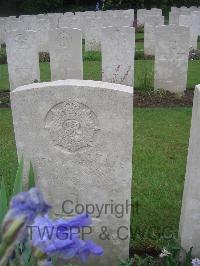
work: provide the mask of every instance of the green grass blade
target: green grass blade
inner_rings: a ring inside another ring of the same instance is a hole
[[[7,213],[8,207],[8,202],[7,198],[6,189],[3,179],[2,180],[0,188],[0,225],[1,225],[5,215]]]
[[[23,180],[23,157],[20,161],[17,171],[17,172],[14,184],[13,191],[13,196],[14,196],[19,193],[23,191],[23,184],[22,186]]]
[[[28,181],[29,179],[28,187],[29,189],[33,187],[35,187],[35,176],[32,163],[30,162],[29,176]]]

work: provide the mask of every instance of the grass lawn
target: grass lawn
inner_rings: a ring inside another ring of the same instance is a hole
[[[3,177],[6,184],[9,192],[10,192],[12,187],[13,181],[15,177],[17,164],[17,157],[14,138],[11,112],[9,109],[0,109],[0,182],[2,178]]]
[[[134,45],[136,45],[135,49],[136,47],[136,51],[139,51],[137,50],[142,51],[140,50],[144,51],[144,43],[142,42],[138,42]]]
[[[152,83],[153,85],[154,65],[154,61],[152,60],[135,60],[135,88],[140,89],[142,90],[144,86],[144,76],[146,76],[147,82],[148,83]],[[99,57],[99,55],[97,55],[97,56],[99,60],[93,60],[95,61],[89,60],[84,60],[84,79],[102,80],[101,79],[101,61]],[[194,61],[189,61],[188,78],[188,80],[187,87],[193,89],[195,85],[200,83],[200,60],[196,60]],[[7,65],[0,65],[0,91],[4,91],[9,90],[9,86],[8,75]],[[49,63],[40,63],[41,77],[41,81],[50,81],[50,68]]]
[[[145,40],[144,39],[144,33],[137,33],[136,32],[135,37],[136,42],[139,41]]]
[[[175,108],[145,109],[135,108],[134,113],[134,145],[133,184],[133,194],[132,192],[133,203],[138,202],[138,212],[134,207],[132,218],[132,228],[133,232],[132,239],[132,243],[139,245],[148,244],[161,245],[158,235],[154,240],[152,234],[152,228],[157,230],[160,234],[164,228],[170,228],[170,232],[177,234],[179,221],[183,183],[184,178],[187,152],[191,113],[191,108]],[[12,123],[11,111],[8,109],[0,109],[0,180],[3,177],[10,191],[12,181],[15,175],[16,167],[16,153]],[[143,238],[137,229],[144,233],[148,234]]]
[[[144,76],[146,76],[147,82],[147,83],[151,83],[153,86],[154,74],[154,61],[152,60],[135,60],[135,88],[141,89],[145,89],[143,88],[144,80]],[[187,88],[194,89],[195,85],[199,84],[200,82],[200,74],[199,76],[200,70],[200,60],[197,60],[193,61],[189,61],[188,74]]]
[[[168,108],[142,109],[136,108],[134,112],[134,147],[133,182],[133,202],[138,202],[138,211],[135,204],[133,213],[132,228],[133,233],[132,238],[133,243],[138,244],[154,244],[163,245],[162,239],[159,239],[159,234],[164,235],[163,230],[167,236],[171,233],[177,236],[181,206],[181,202],[184,179],[187,154],[190,125],[191,115],[191,108]]]

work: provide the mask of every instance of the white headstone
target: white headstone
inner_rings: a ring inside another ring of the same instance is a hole
[[[6,19],[4,18],[0,18],[0,45],[4,43],[5,43],[5,27]]]
[[[130,205],[131,198],[133,119],[132,114],[133,98],[133,88],[121,85],[108,83],[82,80],[68,80],[37,84],[20,87],[11,93],[12,110],[18,158],[23,155],[25,168],[32,162],[37,178],[36,183],[43,193],[48,202],[52,204],[52,216],[57,217],[69,217],[74,216],[76,211],[81,213],[80,207],[86,208],[88,204],[94,206],[92,233],[84,237],[93,240],[104,248],[105,252],[104,256],[90,258],[88,262],[89,266],[118,265],[119,260],[127,260],[129,253],[130,219]],[[114,208],[104,208],[99,216],[96,207],[100,208],[106,204],[113,204]],[[125,211],[120,216],[116,204],[124,205]],[[105,227],[109,235],[109,239],[105,239],[103,232]],[[88,211],[93,212],[91,206]]]
[[[38,48],[38,52],[48,52],[49,50],[49,34],[50,26],[49,19],[47,18],[43,19],[37,19],[36,23],[37,25],[37,38]]]
[[[34,82],[38,82],[40,80],[39,57],[38,59],[37,47],[36,32],[32,31],[11,31],[6,34],[6,45],[7,57],[9,77],[10,87],[11,91],[19,86],[29,84]]]
[[[198,11],[194,11],[190,14],[198,16],[198,20],[197,18],[198,22],[197,20],[197,25],[194,26],[197,27],[198,27],[198,36],[200,36],[200,10]]]
[[[199,31],[199,17],[196,15],[181,15],[179,18],[179,25],[182,26],[188,27],[190,31],[190,46],[195,49],[197,48],[197,43]]]
[[[101,46],[100,35],[101,29],[100,31],[101,25],[101,18],[99,17],[87,17],[84,19],[85,23],[85,50],[88,51],[101,51]]]
[[[82,34],[79,29],[63,28],[59,28],[61,29],[56,29],[49,32],[49,46],[50,58],[51,76],[51,80],[74,79],[83,79],[83,72],[82,49]]]
[[[192,6],[188,9],[190,9],[190,11],[198,11],[198,7],[194,6]]]
[[[179,25],[179,16],[181,15],[181,11],[179,10],[174,10],[170,12],[169,15],[169,25]]]
[[[5,36],[8,32],[13,31],[23,31],[24,29],[24,23],[18,19],[14,20],[16,19],[11,19],[10,21],[10,19],[6,21],[5,26]]]
[[[102,53],[102,80],[113,83],[117,83],[132,86],[134,77],[134,60],[135,48],[134,50],[135,42],[135,29],[130,27],[108,27],[102,29],[101,45]]]
[[[37,17],[34,15],[22,15],[18,18],[21,19],[19,20],[23,22],[23,26],[24,30],[30,30],[37,31]]]
[[[172,6],[171,8],[171,12],[178,11],[180,9],[178,7]]]
[[[79,30],[80,26],[80,20],[78,16],[75,16],[72,12],[71,15],[66,14],[60,17],[59,20],[59,27],[62,28],[66,27],[71,28],[78,28]]]
[[[47,13],[50,25],[50,30],[54,29],[59,27],[59,22],[60,18],[64,15],[61,13],[48,13],[48,15]]]
[[[145,21],[145,19],[146,9],[138,9],[137,12],[137,25],[139,26],[143,26]]]
[[[186,89],[187,81],[188,63],[189,43],[189,28],[173,25],[166,26],[160,26],[156,28],[156,38],[155,61],[155,80],[154,89],[163,89],[175,93],[179,93],[179,94],[183,93]]]
[[[156,26],[160,26],[164,24],[164,18],[163,16],[153,15],[147,15],[145,20],[144,31],[144,51],[145,55],[155,55],[155,46],[157,45],[155,39],[156,41],[155,29],[156,31]]]
[[[200,256],[200,223],[199,225],[200,217],[200,193],[199,189],[200,185],[200,152],[199,154],[200,146],[200,134],[199,136],[200,128],[200,119],[199,115],[200,111],[200,85],[197,85],[195,90],[193,106],[190,136],[186,172],[184,190],[183,195],[181,215],[179,231],[180,235],[181,242],[181,246],[185,251],[189,251],[192,246],[192,256],[199,258]]]

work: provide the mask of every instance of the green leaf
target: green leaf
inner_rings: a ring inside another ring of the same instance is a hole
[[[23,188],[23,184],[22,186],[23,180],[23,157],[20,161],[20,163],[19,163],[16,176],[13,189],[13,196],[14,196],[19,193],[22,192]]]
[[[29,176],[28,180],[29,179],[28,187],[29,189],[33,187],[35,187],[35,176],[32,163],[30,162]]]
[[[2,180],[0,188],[0,225],[1,225],[6,213],[7,213],[8,207],[8,201],[6,191],[6,189],[3,179]]]

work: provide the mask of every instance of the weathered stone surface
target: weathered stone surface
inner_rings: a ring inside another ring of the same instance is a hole
[[[153,15],[147,15],[145,19],[144,32],[144,51],[145,55],[155,55],[155,46],[157,45],[155,41],[156,39],[155,32],[156,26],[160,26],[164,24],[164,18],[163,16]]]
[[[31,159],[37,178],[37,185],[42,191],[45,197],[53,206],[53,216],[60,217],[75,215],[74,211],[69,215],[65,215],[79,203],[84,205],[89,204],[98,204],[99,209],[104,204],[122,204],[126,209],[120,219],[117,210],[108,208],[106,213],[104,209],[99,217],[96,206],[93,215],[93,234],[86,236],[103,246],[105,253],[104,257],[92,258],[88,261],[88,265],[118,265],[119,260],[128,258],[129,248],[130,208],[126,208],[126,199],[130,204],[131,196],[132,158],[132,120],[132,114],[133,92],[131,87],[115,84],[82,80],[68,80],[46,83],[34,84],[18,88],[11,93],[12,110],[18,157],[24,156],[25,170]],[[102,226],[106,226],[109,234],[109,240],[103,240]]]
[[[5,34],[6,36],[7,32],[14,31],[22,31],[24,30],[24,26],[23,22],[18,19],[7,19],[5,25]]]
[[[171,92],[178,93],[183,93],[186,88],[187,81],[188,63],[189,41],[189,29],[181,26],[170,25],[168,26],[160,26],[156,28],[156,38],[155,61],[155,83],[154,85],[155,89],[163,89]]]
[[[50,58],[51,76],[51,80],[74,79],[83,79],[83,73],[82,50],[82,35],[81,31],[77,29],[65,28],[55,29],[49,32],[49,44]]]
[[[157,8],[153,8],[149,10],[145,9],[139,9],[137,12],[137,21],[139,25],[144,25],[146,20],[146,17],[149,15],[162,16],[162,10]]]
[[[84,21],[85,21],[85,50],[88,51],[101,51],[101,47],[100,34],[101,31],[100,30],[99,25],[101,25],[101,18],[99,17],[86,17]]]
[[[179,18],[179,25],[182,26],[188,27],[190,31],[190,46],[195,49],[197,48],[197,43],[199,31],[199,17],[196,15],[181,15]]]
[[[36,24],[37,22],[37,35],[38,51],[41,52],[48,52],[49,50],[49,43],[48,36],[50,28],[50,23],[48,18],[46,14],[46,18],[44,19],[37,19]]]
[[[48,15],[47,13],[50,25],[50,30],[54,29],[59,27],[59,22],[60,18],[64,15],[61,13],[48,13]]]
[[[66,27],[71,28],[75,28],[80,29],[80,20],[78,16],[75,16],[72,12],[69,16],[69,14],[66,14],[60,17],[59,20],[59,27],[62,28]]]
[[[26,30],[30,30],[37,31],[37,17],[34,15],[22,15],[19,17],[20,21],[24,22],[23,23],[23,29]]]
[[[200,85],[197,85],[195,90],[193,106],[190,136],[188,155],[187,162],[185,181],[184,190],[183,194],[182,207],[179,232],[180,232],[181,246],[184,250],[189,251],[192,246],[192,253],[194,257],[200,257],[200,211],[199,213],[200,205],[200,189],[199,191],[200,183],[200,152],[199,154],[200,146],[200,139],[199,135],[200,129],[200,120],[199,116],[200,110]]]
[[[141,26],[144,25],[145,19],[145,17],[146,9],[138,9],[137,12],[137,22],[138,26],[141,25]]]
[[[169,25],[179,25],[179,16],[181,15],[181,11],[178,9],[176,10],[172,10],[169,14]]]
[[[102,80],[113,83],[117,83],[131,86],[133,85],[134,71],[134,60],[135,48],[134,50],[135,42],[135,29],[128,27],[108,27],[102,29],[101,45],[102,53]]]
[[[7,55],[8,67],[10,86],[10,90],[12,90],[19,86],[29,84],[35,81],[39,81],[40,78],[39,61],[37,50],[37,45],[36,32],[32,31],[11,31],[6,34],[6,47]]]
[[[194,11],[190,14],[195,15],[198,17],[197,20],[197,25],[194,26],[197,27],[198,34],[200,37],[200,10],[198,11]]]
[[[5,27],[6,19],[4,18],[0,18],[0,44],[6,43],[5,42]]]
[[[199,8],[195,6],[191,6],[189,9],[191,10],[189,11],[199,11]]]

